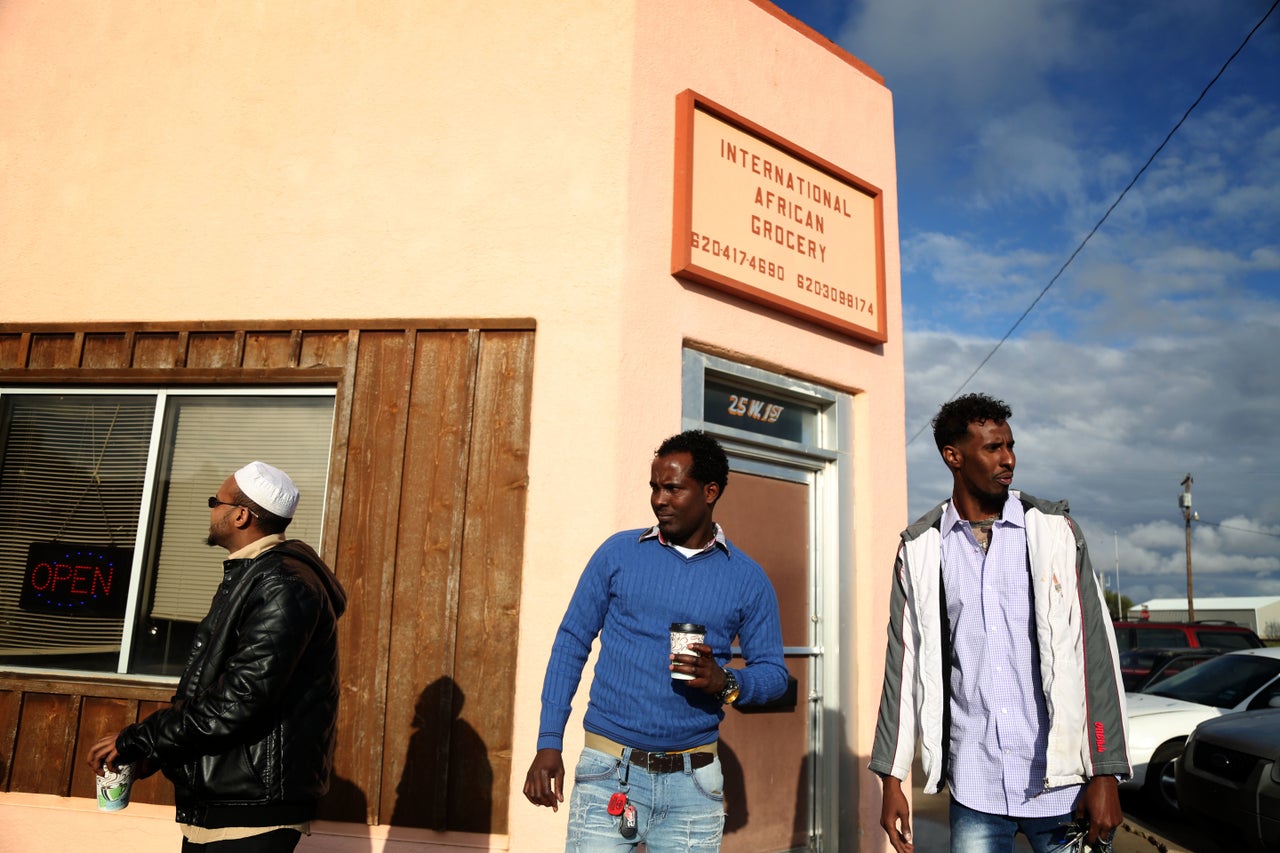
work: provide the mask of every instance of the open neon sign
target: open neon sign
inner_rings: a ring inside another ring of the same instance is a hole
[[[32,611],[79,614],[98,617],[122,618],[126,607],[129,570],[132,562],[132,549],[60,542],[39,542],[30,544],[19,604],[22,609]]]

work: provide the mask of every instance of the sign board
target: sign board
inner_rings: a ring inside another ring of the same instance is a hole
[[[726,382],[707,381],[704,390],[704,418],[707,422],[740,429],[759,434],[798,442],[805,441],[806,423],[817,417],[814,407],[798,404],[788,399]]]
[[[886,342],[883,200],[882,191],[689,90],[679,95],[677,117],[676,189],[672,273],[711,286],[868,342]]]
[[[59,542],[36,542],[29,545],[19,602],[22,610],[56,613],[80,614],[93,617],[122,618],[125,612],[133,549]]]

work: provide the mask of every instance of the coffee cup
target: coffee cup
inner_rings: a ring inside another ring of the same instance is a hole
[[[96,784],[97,805],[99,810],[106,811],[115,811],[123,809],[128,805],[133,777],[133,766],[128,764],[119,764],[116,772],[104,765],[103,775],[95,776]]]
[[[706,629],[704,625],[689,623],[672,623],[670,627],[670,648],[671,654],[692,654],[696,656],[696,652],[690,652],[687,647],[693,643],[705,643]],[[678,680],[693,680],[693,675],[672,671],[671,678]]]

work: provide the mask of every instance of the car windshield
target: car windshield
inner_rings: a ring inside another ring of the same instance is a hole
[[[1268,683],[1280,675],[1280,659],[1240,654],[1227,654],[1207,661],[1175,675],[1144,691],[1152,694],[1220,708],[1233,708]]]

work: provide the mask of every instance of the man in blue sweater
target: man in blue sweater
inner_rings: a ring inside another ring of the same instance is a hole
[[[715,439],[696,429],[668,438],[657,450],[651,466],[650,499],[657,525],[616,533],[599,547],[584,570],[556,636],[544,681],[538,749],[527,774],[523,792],[532,803],[557,809],[564,796],[563,734],[583,669],[596,636],[601,640],[585,718],[586,746],[576,767],[566,851],[619,850],[645,843],[649,851],[718,850],[724,824],[723,777],[717,754],[717,735],[725,704],[761,704],[782,696],[787,684],[776,593],[761,566],[731,544],[711,516],[728,479],[728,459]],[[705,643],[689,644],[689,654],[670,654],[670,627],[679,622],[706,626]],[[735,636],[740,644],[745,667],[727,668]]]

